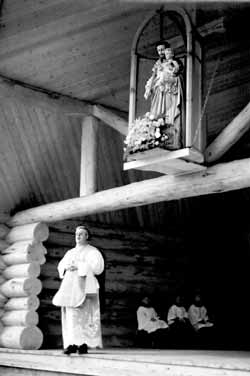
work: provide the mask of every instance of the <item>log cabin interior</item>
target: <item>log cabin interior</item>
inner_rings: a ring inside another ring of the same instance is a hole
[[[124,169],[123,150],[128,127],[131,87],[131,48],[138,28],[151,14],[174,5],[166,1],[68,0],[5,0],[0,2],[0,275],[0,373],[4,375],[116,375],[149,374],[188,375],[192,365],[192,375],[243,375],[250,370],[248,357],[250,332],[248,295],[249,289],[250,227],[248,206],[250,202],[250,48],[249,36],[246,31],[249,22],[250,8],[248,2],[182,2],[177,7],[189,14],[193,28],[202,40],[201,77],[201,91],[198,98],[201,102],[202,130],[205,140],[203,169],[178,175],[133,168]],[[105,270],[100,279],[101,310],[104,350],[88,355],[83,359],[75,355],[72,362],[61,354],[62,343],[60,309],[52,305],[52,299],[60,284],[56,266],[66,251],[74,246],[74,229],[80,223],[88,223],[92,236],[91,243],[101,251],[105,260]],[[193,349],[140,351],[135,346],[136,310],[143,295],[150,295],[158,312],[164,317],[178,292],[183,292],[187,307],[196,289],[201,290],[210,314],[220,331],[214,347],[193,353]],[[62,367],[55,364],[55,357]]]

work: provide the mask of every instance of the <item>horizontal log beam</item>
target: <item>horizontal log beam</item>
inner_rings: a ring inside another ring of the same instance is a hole
[[[24,310],[37,310],[37,309],[39,306],[40,302],[37,296],[35,295],[31,295],[27,297],[20,297],[8,299],[8,300],[4,307],[5,311]]]
[[[207,148],[205,151],[205,158],[206,162],[213,162],[217,160],[229,150],[250,128],[250,102],[222,131],[221,131],[221,132],[215,139]]]
[[[19,212],[11,218],[9,225],[14,226],[43,221],[48,223],[98,213],[111,211],[150,204],[158,202],[175,200],[184,198],[223,192],[245,188],[250,186],[250,159],[244,159],[228,163],[220,164],[210,167],[205,171],[193,174],[178,176],[165,176],[135,183],[95,193],[91,195],[81,197],[44,205],[34,208]]]
[[[0,290],[1,294],[2,294],[9,298],[13,298],[24,297],[32,295],[37,295],[41,292],[42,288],[42,284],[40,280],[35,278],[13,278],[5,282],[0,286]]]
[[[42,223],[36,223],[32,224],[28,224],[23,226],[19,226],[11,229],[6,237],[6,241],[11,244],[13,243],[20,242],[29,241],[36,243],[45,241],[48,238],[49,234],[49,230],[46,224]]]
[[[40,329],[35,326],[26,327],[24,326],[8,326],[4,327],[0,334],[0,344],[2,347],[11,348],[30,350],[39,349],[42,344],[43,339],[43,335]]]

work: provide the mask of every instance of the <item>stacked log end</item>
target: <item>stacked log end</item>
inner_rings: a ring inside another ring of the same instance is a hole
[[[0,222],[0,346],[9,348],[26,349],[39,349],[43,341],[43,334],[37,326],[39,319],[36,311],[39,306],[39,300],[37,296],[41,291],[42,287],[42,283],[39,279],[40,271],[40,265],[45,263],[45,258],[46,250],[42,243],[47,239],[49,234],[48,227],[42,223],[38,223],[10,228],[4,224]]]

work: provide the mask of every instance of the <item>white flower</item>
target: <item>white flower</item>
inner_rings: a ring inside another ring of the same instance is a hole
[[[157,128],[155,133],[155,137],[158,138],[162,135],[161,134],[159,130],[159,128]]]

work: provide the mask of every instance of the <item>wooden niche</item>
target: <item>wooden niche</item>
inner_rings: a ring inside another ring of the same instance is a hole
[[[173,175],[196,172],[205,169],[203,154],[206,136],[201,114],[202,88],[202,51],[201,38],[194,28],[191,15],[183,8],[168,5],[155,12],[150,14],[138,29],[133,42],[131,54],[130,98],[129,109],[129,130],[125,141],[124,170],[134,169],[154,171]],[[173,63],[163,57],[160,76],[152,71],[153,66],[159,58],[157,48],[159,41],[167,41],[174,54]],[[149,97],[145,99],[145,85],[148,81]],[[169,103],[174,103],[175,100],[176,106],[169,112]],[[175,82],[175,86],[171,86],[171,82]],[[149,82],[149,77],[155,76]],[[161,79],[161,88],[158,84]],[[169,94],[164,98],[165,92]],[[155,99],[156,105],[152,106]]]

